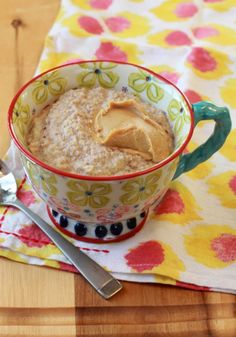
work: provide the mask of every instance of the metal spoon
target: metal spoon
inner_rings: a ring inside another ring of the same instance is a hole
[[[16,195],[17,191],[17,186],[15,178],[4,162],[0,160],[0,206],[3,205],[7,206],[10,205],[16,207],[22,211],[36,224],[40,227],[40,228],[55,244],[70,261],[79,271],[90,284],[94,287],[96,291],[106,299],[110,298],[120,290],[123,288],[119,281],[114,278],[111,274],[106,271],[99,265],[89,257],[64,238],[41,218],[20,202]]]

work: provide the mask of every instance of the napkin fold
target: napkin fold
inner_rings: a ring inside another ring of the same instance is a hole
[[[121,242],[106,244],[90,244],[69,239],[73,244],[84,251],[100,264],[112,272],[117,278],[130,281],[164,283],[190,288],[236,293],[236,153],[235,149],[236,129],[236,105],[235,100],[236,74],[236,57],[235,53],[236,35],[236,4],[230,1],[191,1],[181,0],[175,1],[131,0],[127,1],[109,0],[62,0],[59,14],[45,41],[45,45],[37,71],[41,72],[52,67],[75,60],[86,59],[108,59],[132,62],[146,66],[170,80],[183,91],[192,103],[202,100],[209,100],[218,105],[226,105],[230,108],[233,121],[233,128],[224,146],[209,160],[171,183],[170,187],[161,204],[153,210],[143,229],[133,237]],[[74,272],[75,269],[41,230],[19,211],[11,207],[0,207],[0,255],[13,260],[25,263],[51,267]],[[35,194],[26,178],[15,146],[12,143],[5,160],[17,178],[20,200],[53,226],[47,214],[45,205]],[[212,122],[203,122],[197,128],[187,150],[191,151],[202,143],[212,131]]]

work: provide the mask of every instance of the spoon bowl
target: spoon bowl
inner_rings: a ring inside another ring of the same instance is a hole
[[[25,213],[54,243],[78,270],[90,284],[94,287],[96,291],[106,299],[110,298],[122,289],[121,283],[89,257],[73,245],[63,237],[41,218],[24,205],[17,197],[17,185],[15,177],[4,162],[0,160],[0,206],[13,206],[19,209]]]

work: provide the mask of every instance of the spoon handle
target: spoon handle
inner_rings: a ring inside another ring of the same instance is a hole
[[[115,279],[112,275],[105,270],[88,256],[73,245],[60,234],[56,231],[40,217],[28,208],[17,199],[12,205],[18,208],[22,211],[36,224],[40,227],[40,228],[55,244],[70,261],[78,270],[90,284],[94,287],[96,291],[106,299],[110,298],[120,290],[121,290],[122,286],[119,281]]]

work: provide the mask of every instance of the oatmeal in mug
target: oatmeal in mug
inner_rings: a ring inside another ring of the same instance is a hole
[[[171,127],[164,112],[152,105],[143,101],[133,94],[119,90],[97,87],[92,89],[86,88],[72,89],[61,95],[57,101],[49,105],[32,117],[27,138],[28,148],[33,155],[42,161],[64,171],[85,175],[96,176],[109,176],[126,174],[147,169],[169,156],[173,150],[174,144],[174,139]]]

